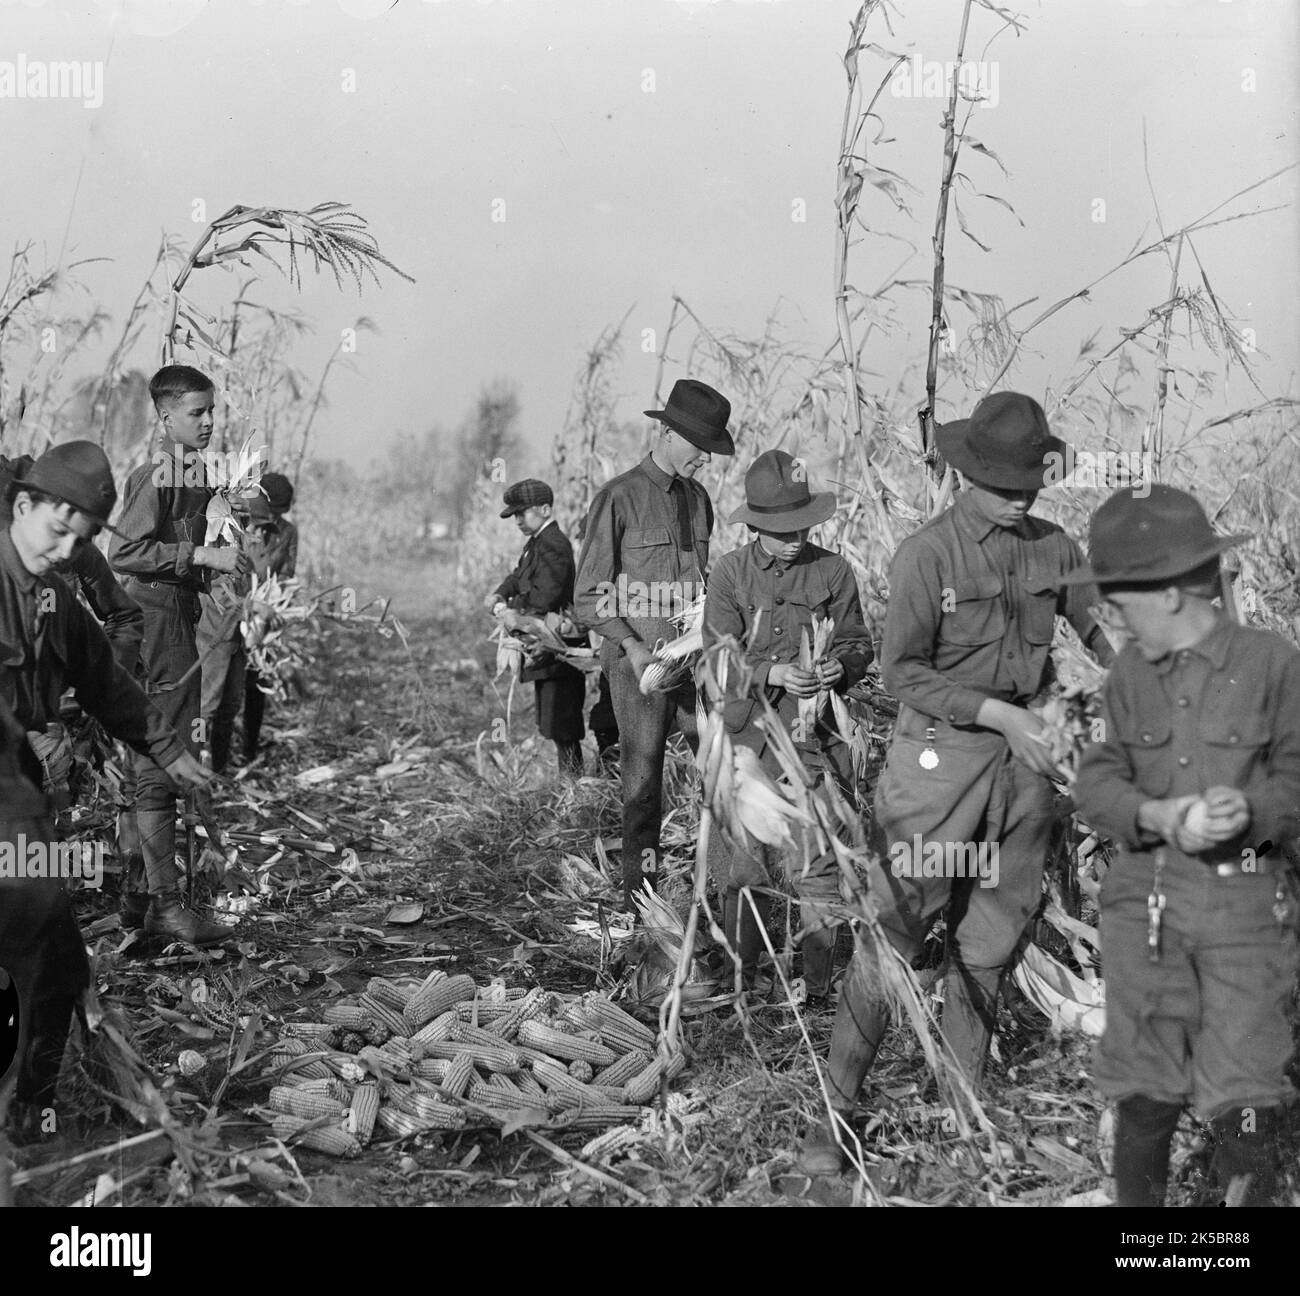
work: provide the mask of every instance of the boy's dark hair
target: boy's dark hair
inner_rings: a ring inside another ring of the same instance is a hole
[[[1220,580],[1221,557],[1217,555],[1192,570],[1175,578],[1141,582],[1107,583],[1101,592],[1152,592],[1173,587],[1187,594],[1210,600],[1219,597],[1221,593]]]
[[[189,365],[172,364],[163,366],[151,378],[149,386],[150,394],[155,406],[164,401],[177,399],[191,393],[215,391],[215,383],[201,371]]]
[[[56,506],[67,503],[60,498],[28,485],[20,477],[10,480],[4,488],[4,503],[11,509],[19,493],[26,493],[35,505],[44,503]]]

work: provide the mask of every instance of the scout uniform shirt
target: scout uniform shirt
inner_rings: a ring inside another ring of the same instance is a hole
[[[207,570],[191,565],[195,549],[206,542],[206,509],[214,491],[206,486],[156,486],[152,479],[157,470],[152,460],[136,468],[128,478],[124,492],[123,510],[109,549],[110,565],[118,572],[147,584],[174,585],[197,593],[207,588]]]
[[[706,649],[728,635],[741,642],[754,673],[751,694],[726,702],[723,717],[728,732],[739,733],[761,713],[757,693],[762,689],[789,728],[798,714],[798,699],[784,689],[767,685],[771,666],[798,662],[803,631],[812,643],[815,620],[832,619],[836,630],[828,653],[842,662],[845,672],[835,691],[843,692],[862,679],[874,654],[863,618],[856,580],[848,563],[840,556],[808,543],[787,567],[755,541],[720,558],[713,573],[704,611],[703,640]]]
[[[160,765],[169,764],[185,751],[179,739],[132,678],[120,667],[102,630],[61,579],[36,576],[27,571],[15,549],[8,529],[0,530],[0,700],[9,706],[24,729],[41,731],[59,716],[59,696],[71,685],[79,704],[114,736]],[[39,787],[42,775],[33,753],[23,756],[25,772]]]
[[[1074,794],[1082,817],[1122,846],[1102,884],[1101,943],[1107,990],[1106,1027],[1094,1058],[1093,1077],[1102,1093],[1116,1102],[1139,1093],[1170,1104],[1189,1101],[1205,1121],[1241,1105],[1272,1106],[1294,1096],[1285,1072],[1292,1048],[1289,1014],[1296,974],[1295,906],[1280,847],[1300,832],[1300,653],[1277,635],[1222,619],[1199,643],[1150,663],[1131,644],[1120,653],[1108,677],[1104,697],[1104,739],[1084,750]],[[1191,857],[1146,835],[1136,824],[1143,801],[1203,793],[1214,785],[1237,788],[1250,804],[1251,821],[1238,838]]]
[[[576,582],[575,605],[579,621],[617,645],[633,633],[652,649],[657,639],[677,637],[669,619],[679,614],[703,591],[714,512],[705,487],[688,478],[668,476],[648,455],[638,466],[608,482],[596,495],[589,511]]]
[[[980,519],[968,494],[959,494],[954,506],[900,542],[889,575],[890,601],[881,649],[883,682],[907,709],[957,726],[972,726],[986,697],[1025,706],[1044,685],[1056,613],[1062,613],[1104,664],[1111,656],[1104,634],[1086,610],[1098,598],[1094,586],[1072,586],[1059,593],[1052,582],[1083,563],[1077,544],[1056,524],[1028,515],[1014,531]],[[908,730],[906,714],[900,714],[899,729]]]

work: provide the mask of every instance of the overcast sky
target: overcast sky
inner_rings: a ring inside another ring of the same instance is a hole
[[[121,322],[164,231],[190,242],[197,199],[209,218],[235,202],[302,208],[329,198],[352,203],[414,286],[387,275],[361,299],[317,278],[299,294],[277,282],[262,297],[303,311],[316,328],[294,358],[314,375],[357,314],[370,315],[381,334],[361,338],[353,372],[339,372],[319,424],[319,450],[362,465],[396,432],[458,422],[482,382],[500,374],[520,384],[524,432],[540,446],[559,428],[585,348],[632,305],[621,414],[631,418],[649,402],[656,360],[638,348],[641,328],[663,328],[674,291],[717,329],[756,334],[778,300],[788,332],[818,350],[832,340],[835,163],[844,95],[842,57],[855,0],[689,3],[672,0],[406,0],[384,13],[374,0],[178,0],[178,4],[0,0],[0,94],[6,60],[103,62],[102,103],[2,97],[0,248],[34,241],[39,260],[110,257],[80,272],[93,297]],[[967,198],[963,210],[990,254],[949,229],[949,279],[968,288],[1047,303],[1084,284],[1157,232],[1141,159],[1143,121],[1165,227],[1180,225],[1272,171],[1296,163],[1300,6],[1285,0],[1076,0],[1050,5],[1021,3],[1026,28],[980,53],[998,20],[976,8],[967,57],[995,59],[995,102],[977,111],[971,130],[1007,164],[1009,181],[985,158],[970,156],[971,178],[1012,202],[1024,228],[1001,207]],[[1286,209],[1202,234],[1196,247],[1215,287],[1257,339],[1264,390],[1289,390],[1299,341],[1295,171],[1234,207]],[[1154,257],[1062,314],[1015,373],[1015,385],[1039,394],[1068,375],[1081,339],[1098,329],[1105,345],[1167,294],[1168,265]],[[916,224],[892,223],[919,247],[906,273],[930,276],[928,244],[940,161],[939,99],[884,94],[880,107],[892,142],[872,155],[916,184]],[[874,39],[926,61],[953,57],[961,0],[897,0],[892,34],[878,25]],[[868,352],[869,367],[889,376],[924,353],[928,305],[919,293],[901,302],[899,337]],[[876,240],[858,249],[851,280],[874,287],[907,253],[902,244]],[[237,281],[214,270],[200,276],[195,297],[215,311]],[[1236,378],[1221,400],[1236,409],[1253,399]]]

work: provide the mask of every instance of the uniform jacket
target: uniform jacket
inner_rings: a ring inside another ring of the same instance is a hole
[[[109,563],[119,575],[135,577],[143,582],[176,585],[198,592],[207,588],[207,569],[193,566],[194,550],[205,543],[207,505],[213,493],[208,486],[154,485],[153,477],[157,469],[152,461],[135,468],[126,482],[122,515],[116,525],[121,534],[114,535],[109,548]]]
[[[1014,531],[980,520],[966,494],[948,510],[902,541],[890,566],[890,596],[881,650],[882,681],[902,703],[923,715],[956,725],[974,726],[979,709],[987,697],[1025,706],[1045,684],[1056,613],[1064,615],[1104,664],[1113,656],[1103,634],[1086,609],[1099,598],[1094,586],[1084,585],[1057,590],[1055,580],[1083,563],[1077,544],[1056,524],[1030,516]]]
[[[549,613],[561,613],[573,604],[575,567],[572,544],[552,519],[538,532],[529,538],[515,568],[497,588],[496,595],[514,609],[542,619]],[[547,654],[521,671],[520,678],[525,681],[551,679],[571,668]]]
[[[1160,845],[1137,828],[1137,812],[1143,801],[1203,793],[1214,785],[1240,789],[1250,805],[1251,822],[1241,839],[1225,843],[1196,858],[1207,861],[1239,859],[1247,846],[1261,855],[1269,843],[1277,846],[1300,833],[1300,652],[1273,633],[1238,625],[1224,618],[1199,644],[1149,663],[1131,643],[1117,657],[1105,685],[1102,740],[1087,747],[1082,757],[1075,790],[1076,804],[1087,822],[1137,854]]]
[[[728,635],[743,644],[747,661],[754,671],[752,688],[748,695],[727,700],[723,719],[729,732],[737,733],[752,724],[759,707],[759,690],[763,691],[789,727],[798,715],[798,698],[767,682],[772,665],[797,662],[804,630],[812,643],[815,620],[833,619],[836,631],[828,654],[842,662],[845,671],[835,690],[842,693],[862,679],[874,655],[864,621],[856,580],[847,560],[818,546],[807,543],[791,565],[782,565],[755,541],[720,558],[711,576],[703,620],[703,640],[706,649]]]

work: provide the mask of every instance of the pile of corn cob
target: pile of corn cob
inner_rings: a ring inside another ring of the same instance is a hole
[[[435,971],[422,982],[372,978],[358,999],[326,1007],[320,1022],[288,1022],[270,1056],[273,1086],[264,1114],[272,1123],[275,1137],[337,1156],[357,1157],[378,1127],[399,1139],[434,1131],[501,1126],[525,1112],[527,1125],[552,1132],[591,1131],[638,1120],[663,1081],[679,1076],[686,1062],[680,1053],[667,1060],[656,1055],[656,1034],[600,993],[577,996],[493,986],[480,990],[471,977]]]

